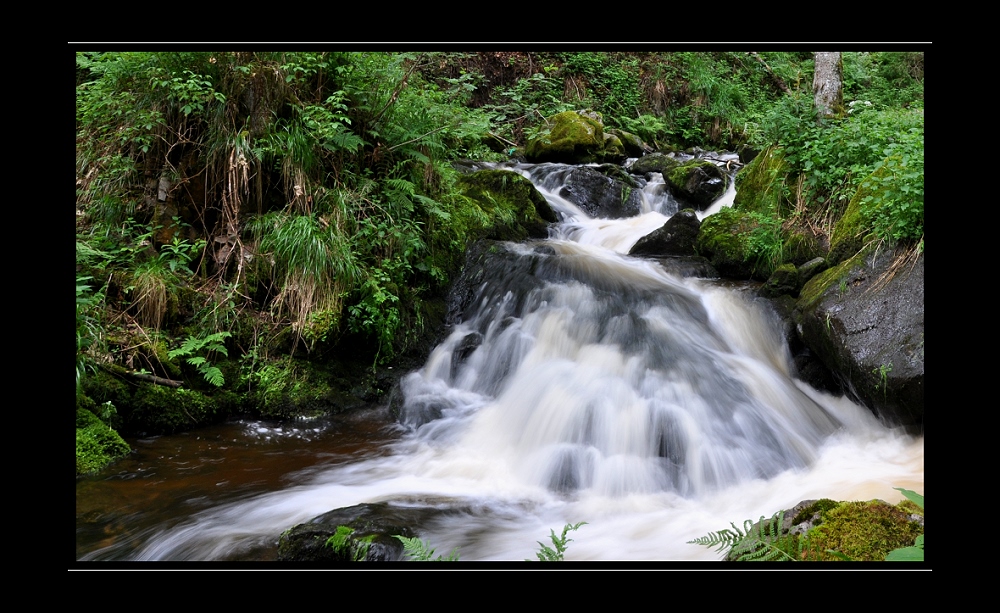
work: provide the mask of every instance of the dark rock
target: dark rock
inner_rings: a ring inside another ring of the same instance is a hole
[[[617,219],[632,217],[639,214],[641,207],[641,194],[634,180],[619,176],[613,178],[593,167],[584,166],[572,168],[565,177],[565,186],[560,190],[559,195],[583,210],[592,218]]]
[[[689,208],[672,215],[662,227],[639,239],[629,251],[629,255],[648,255],[652,256],[665,255],[695,255],[695,245],[701,223],[694,211]]]
[[[638,175],[647,175],[651,173],[660,173],[665,176],[671,170],[680,164],[680,161],[669,155],[655,151],[635,160],[628,169],[630,173]]]
[[[702,160],[692,160],[678,166],[664,175],[666,183],[672,194],[679,199],[690,204],[697,210],[704,210],[725,193],[728,186],[729,177],[725,171],[711,162]]]
[[[796,311],[798,329],[805,343],[844,383],[846,389],[888,423],[905,426],[914,431],[922,430],[924,403],[924,319],[923,312],[924,290],[923,254],[911,249],[891,249],[870,247],[839,265],[816,276],[803,287]]]
[[[800,286],[798,270],[793,264],[788,263],[778,267],[758,291],[758,294],[764,297],[773,298],[781,295],[798,296]]]
[[[412,538],[416,535],[411,527],[420,523],[427,518],[427,509],[395,506],[384,503],[358,505],[334,510],[291,528],[280,536],[278,550],[278,561],[340,563],[366,561],[393,561],[403,559],[403,543],[394,537],[397,535]],[[339,532],[340,536],[335,546],[328,545],[327,540]]]

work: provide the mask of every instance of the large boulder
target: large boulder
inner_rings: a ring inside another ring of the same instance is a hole
[[[528,179],[518,173],[506,170],[481,170],[459,177],[458,184],[464,195],[474,200],[483,211],[487,212],[494,222],[492,226],[474,234],[473,238],[489,238],[518,241],[528,238],[546,238],[548,223],[557,221],[558,217],[545,199]]]
[[[795,315],[798,331],[806,345],[843,381],[845,389],[888,423],[921,432],[924,406],[924,256],[914,248],[889,248],[872,245],[842,263],[812,278],[802,289]]]
[[[545,127],[538,135],[528,140],[525,152],[527,161],[534,163],[550,162],[571,164],[590,163],[606,161],[619,161],[624,158],[624,149],[620,139],[606,140],[600,115],[592,112],[567,111],[548,118]]]
[[[640,185],[629,174],[621,171],[620,167],[607,165],[597,167],[587,166],[574,167],[566,169],[565,182],[558,195],[574,204],[593,218],[614,219],[633,217],[640,213],[642,201]]]

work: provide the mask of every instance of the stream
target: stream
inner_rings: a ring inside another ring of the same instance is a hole
[[[381,406],[350,416],[286,423],[238,421],[189,433],[127,441],[136,452],[103,474],[77,480],[77,560],[274,561],[280,532],[328,511],[369,501],[456,509],[419,528],[420,536],[442,554],[457,548],[463,561],[515,561],[533,559],[539,543],[568,523],[587,522],[572,534],[566,560],[712,561],[721,554],[687,541],[816,498],[901,501],[895,486],[924,492],[923,439],[883,426],[865,406],[814,389],[797,379],[776,317],[748,285],[675,275],[655,261],[624,255],[639,238],[664,224],[678,206],[655,181],[645,186],[640,214],[624,219],[594,219],[560,195],[559,164],[513,167],[533,181],[560,217],[547,240],[505,245],[459,320],[421,368],[400,380],[404,401],[398,422]],[[733,202],[731,190],[699,218]]]

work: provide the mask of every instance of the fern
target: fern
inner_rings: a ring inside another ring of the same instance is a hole
[[[224,383],[224,376],[219,368],[209,363],[207,357],[200,355],[192,355],[203,350],[207,354],[214,352],[220,353],[228,358],[228,352],[222,341],[231,336],[230,332],[218,332],[204,337],[189,336],[178,349],[168,352],[168,358],[185,357],[187,363],[197,368],[203,377],[205,381],[216,387],[222,387]]]
[[[784,517],[784,511],[780,511],[767,520],[762,515],[756,524],[751,520],[745,520],[742,530],[731,522],[732,530],[724,529],[693,540],[687,543],[711,547],[717,547],[715,551],[725,551],[724,559],[738,561],[760,561],[793,560],[797,559],[788,553],[789,548],[801,555],[805,542],[801,539],[797,541],[790,535],[782,536],[782,528]]]
[[[435,550],[430,547],[429,543],[422,541],[415,537],[412,538],[398,535],[393,536],[404,544],[404,557],[410,561],[459,561],[459,554],[457,549],[453,549],[451,553],[446,557],[442,556],[434,557]]]
[[[539,561],[563,561],[565,552],[568,544],[572,539],[567,538],[567,532],[576,530],[588,522],[580,522],[574,525],[570,524],[565,525],[560,536],[556,536],[554,530],[551,530],[550,539],[555,547],[554,549],[539,541],[540,549],[536,554]]]

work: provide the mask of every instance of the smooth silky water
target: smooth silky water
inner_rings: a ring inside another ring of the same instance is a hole
[[[333,509],[373,501],[454,509],[420,528],[420,536],[442,554],[458,547],[462,561],[533,559],[538,543],[568,523],[588,522],[572,535],[567,560],[717,560],[720,553],[686,542],[708,533],[815,498],[902,500],[894,486],[923,491],[923,440],[883,426],[865,406],[815,390],[797,379],[775,315],[749,292],[708,280],[677,277],[653,261],[624,256],[637,239],[662,225],[677,208],[663,190],[648,186],[642,214],[627,220],[592,219],[559,196],[544,167],[523,167],[562,218],[548,240],[507,245],[505,274],[490,275],[447,338],[430,354],[424,367],[400,380],[404,401],[399,423],[357,420],[365,442],[352,452],[315,452],[347,435],[322,436],[326,443],[300,442],[298,464],[260,451],[253,462],[287,464],[278,477],[215,497],[200,491],[173,505],[170,520],[159,516],[131,531],[120,526],[104,545],[92,537],[77,551],[80,559],[190,560],[267,558],[282,530]],[[708,212],[732,202],[732,190]],[[170,484],[146,483],[149,492]]]

